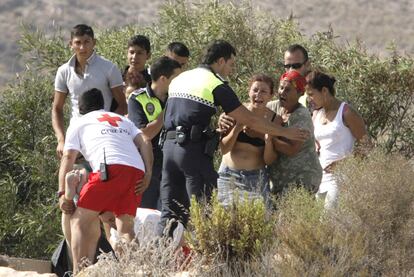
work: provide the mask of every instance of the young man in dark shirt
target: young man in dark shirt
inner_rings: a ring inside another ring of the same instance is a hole
[[[135,36],[131,37],[128,43],[127,57],[128,63],[124,71],[124,76],[127,71],[135,71],[141,73],[147,83],[151,83],[151,77],[146,66],[147,61],[151,58],[151,45],[149,40],[146,36],[140,35]]]
[[[171,81],[174,78],[181,72],[180,68],[180,64],[176,61],[164,56],[155,61],[150,67],[152,82],[144,88],[134,91],[128,99],[128,117],[137,127],[141,129],[145,136],[152,140],[153,152],[154,157],[153,172],[151,182],[148,188],[143,195],[141,204],[141,208],[161,209],[159,199],[162,163],[162,152],[159,146],[159,136],[163,123],[163,112],[167,98],[168,88]]]

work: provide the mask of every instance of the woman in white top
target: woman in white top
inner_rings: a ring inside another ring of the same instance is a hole
[[[314,132],[317,145],[317,150],[319,154],[319,158],[323,171],[322,180],[317,193],[316,197],[325,201],[325,208],[329,209],[336,205],[338,194],[338,189],[337,184],[332,173],[337,162],[347,157],[352,153],[355,141],[359,141],[368,137],[364,121],[358,113],[346,103],[341,101],[335,97],[335,78],[321,72],[315,71],[307,75],[307,95],[314,110],[313,114]]]

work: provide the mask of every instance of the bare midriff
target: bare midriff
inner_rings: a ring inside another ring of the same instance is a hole
[[[251,170],[260,169],[264,168],[265,164],[263,157],[264,147],[259,147],[248,144],[249,143],[236,142],[232,150],[223,156],[222,160],[225,165],[233,169],[242,170]]]

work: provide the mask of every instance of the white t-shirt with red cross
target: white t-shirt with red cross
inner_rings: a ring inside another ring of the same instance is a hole
[[[109,112],[102,110],[98,110],[86,114],[72,121],[68,128],[65,141],[64,150],[76,150],[80,152],[90,164],[94,173],[99,170],[100,163],[104,163],[104,150],[107,165],[116,164],[127,165],[141,170],[145,172],[145,166],[137,148],[134,142],[134,138],[142,133],[134,124],[133,122],[126,118],[115,113]]]

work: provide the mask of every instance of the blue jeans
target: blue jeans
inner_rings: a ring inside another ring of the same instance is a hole
[[[254,170],[238,170],[230,168],[226,166],[220,166],[219,176],[217,184],[218,190],[218,199],[221,204],[225,206],[228,206],[232,204],[234,195],[237,192],[241,200],[242,199],[246,198],[250,201],[256,199],[263,199],[267,205],[269,201],[269,175],[266,168]]]

